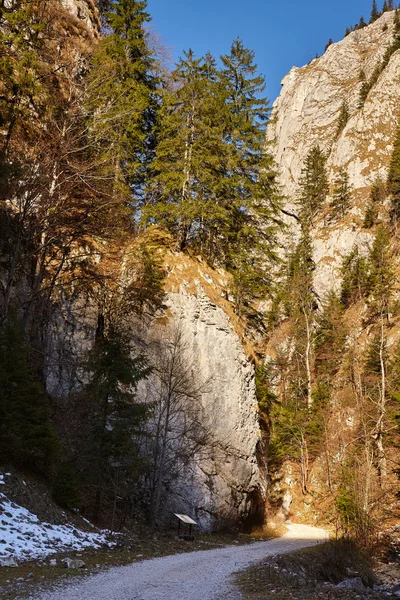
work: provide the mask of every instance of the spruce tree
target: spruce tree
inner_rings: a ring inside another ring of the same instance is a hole
[[[369,200],[366,211],[363,224],[363,228],[370,228],[374,225],[379,212],[379,209],[386,197],[385,185],[383,181],[380,177],[377,177],[374,182],[371,188]]]
[[[377,3],[376,0],[373,0],[371,12],[370,19],[369,23],[372,23],[378,19],[380,15],[380,13],[377,7]]]
[[[368,262],[366,258],[360,254],[358,247],[355,245],[348,255],[344,257],[342,267],[342,276],[341,301],[345,307],[349,307],[353,303],[365,297],[368,292]]]
[[[193,240],[200,241],[200,246],[206,245],[213,222],[223,220],[225,212],[215,201],[215,192],[218,191],[219,175],[223,168],[225,152],[222,140],[222,132],[224,97],[218,84],[215,61],[211,55],[197,59],[191,49],[180,60],[172,74],[173,87],[164,92],[158,131],[158,148],[152,167],[151,177],[147,190],[144,217],[147,221],[155,221],[167,227],[176,237],[178,248],[182,250]]]
[[[349,107],[347,102],[345,99],[342,103],[339,115],[338,120],[337,128],[335,136],[335,140],[337,140],[345,127],[350,117]]]
[[[385,226],[381,225],[377,230],[374,242],[371,251],[369,259],[370,267],[369,282],[370,300],[369,305],[373,313],[382,317],[389,318],[390,308],[396,278],[392,258],[391,241],[389,232]]]
[[[313,275],[315,268],[309,222],[302,222],[302,235],[290,260],[287,278],[287,289],[285,293],[285,299],[288,304],[289,314],[292,318],[294,323],[293,339],[299,368],[297,383],[297,391],[295,395],[305,401],[307,406],[311,408],[312,402],[313,372],[313,350],[315,335],[315,314],[317,306],[313,282]]]
[[[391,158],[388,175],[387,184],[387,189],[391,199],[391,217],[393,222],[397,223],[400,215],[400,127],[398,127],[394,143],[394,147]]]
[[[93,137],[97,142],[98,153],[103,156],[105,171],[102,175],[104,180],[110,179],[114,196],[120,193],[133,209],[142,203],[143,186],[154,151],[154,128],[156,120],[158,104],[156,65],[149,48],[145,26],[150,20],[150,16],[146,10],[147,0],[110,0],[104,15],[106,33],[93,56],[87,97],[87,108],[92,116],[89,126]]]
[[[334,185],[332,199],[330,205],[334,217],[344,217],[351,204],[352,188],[349,182],[349,177],[348,173],[345,169],[341,169],[334,181]]]
[[[318,145],[311,149],[306,158],[304,164],[301,174],[299,185],[299,191],[298,204],[300,208],[300,218],[304,221],[308,220],[311,224],[324,204],[329,191],[328,179],[326,169],[326,158]]]
[[[343,321],[344,307],[338,294],[331,290],[323,304],[323,309],[317,320],[317,329],[315,347],[315,362],[317,375],[323,379],[327,379],[330,384],[341,363],[346,339],[346,328]]]
[[[151,371],[143,354],[135,354],[128,334],[115,327],[109,326],[106,332],[102,326],[98,329],[97,341],[90,353],[86,367],[90,374],[90,380],[85,390],[85,394],[90,404],[90,428],[87,432],[86,445],[82,450],[85,455],[85,481],[96,490],[94,509],[94,519],[99,517],[103,493],[111,487],[115,477],[122,480],[139,476],[141,466],[135,441],[135,437],[149,417],[149,407],[142,403],[135,402],[136,391],[139,382],[147,377]],[[121,478],[117,473],[124,474]]]
[[[333,43],[333,42],[332,38],[330,38],[327,43],[325,47],[325,52]]]
[[[40,379],[36,374],[31,362],[30,350],[26,343],[23,327],[15,311],[10,311],[8,318],[0,329],[0,452],[2,464],[12,463],[20,467],[28,467],[40,470],[48,467],[48,460],[55,454],[57,447],[57,442],[50,423],[50,413],[44,389]]]
[[[257,274],[267,270],[261,266],[263,260],[275,260],[275,235],[280,203],[275,180],[275,163],[265,147],[265,124],[268,119],[270,111],[268,100],[262,94],[265,88],[265,78],[258,74],[253,52],[245,47],[239,38],[232,43],[230,54],[221,57],[223,66],[220,76],[220,82],[223,86],[225,98],[225,118],[223,138],[227,159],[217,198],[217,204],[225,209],[227,217],[219,226],[219,233],[223,238],[221,252],[225,257],[225,263],[236,279],[248,267],[248,278],[261,281]]]
[[[361,29],[367,26],[367,25],[366,21],[365,21],[363,16],[362,15],[358,24],[358,29]]]
[[[222,57],[222,69],[218,69],[213,57],[196,58],[192,51],[185,53],[172,74],[174,86],[165,92],[158,133],[158,147],[146,196],[145,221],[161,223],[174,234],[179,249],[183,250],[188,246],[203,254],[211,263],[223,266],[233,274],[235,295],[241,308],[264,288],[266,281],[265,259],[275,259],[275,232],[277,228],[280,202],[277,191],[275,169],[272,157],[265,149],[265,123],[269,114],[269,103],[261,95],[264,88],[264,79],[257,72],[253,53],[238,39],[232,45],[230,54]]]

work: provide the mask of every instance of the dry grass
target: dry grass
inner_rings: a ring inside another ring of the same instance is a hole
[[[271,557],[244,571],[237,574],[235,583],[239,586],[245,600],[338,600],[363,599],[375,600],[392,597],[386,593],[371,590],[375,579],[370,567],[370,560],[349,541],[342,540],[337,542],[332,542],[280,556]],[[352,590],[336,588],[337,583],[351,577],[360,577],[366,587]]]

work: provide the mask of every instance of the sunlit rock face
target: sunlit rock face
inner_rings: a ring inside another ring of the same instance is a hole
[[[302,68],[294,67],[283,80],[281,93],[273,108],[273,117],[268,128],[267,138],[280,169],[280,179],[286,199],[286,209],[290,212],[296,212],[295,200],[303,162],[312,147],[318,144],[328,157],[327,165],[329,178],[332,183],[340,168],[345,168],[349,174],[350,182],[354,189],[352,207],[345,219],[334,222],[327,220],[327,211],[316,224],[313,234],[317,266],[316,277],[317,292],[323,297],[330,288],[338,285],[339,270],[343,257],[356,242],[364,252],[372,239],[372,234],[361,228],[371,184],[377,176],[386,176],[398,120],[400,100],[400,51],[395,52],[375,85],[371,89],[363,107],[359,109],[359,94],[362,83],[360,75],[363,71],[367,81],[393,39],[394,29],[394,12],[387,12],[371,25],[351,33],[340,42],[332,44],[323,55]],[[338,120],[343,101],[348,103],[350,117],[344,129],[338,135]],[[298,230],[295,221],[289,217],[288,221],[294,231]]]
[[[162,511],[166,521],[175,512],[188,514],[200,524],[203,530],[211,530],[230,523],[260,522],[264,515],[266,484],[260,449],[261,442],[253,363],[244,349],[243,340],[231,304],[225,299],[226,273],[214,271],[199,259],[169,252],[166,259],[165,308],[154,315],[140,318],[135,314],[128,318],[133,342],[139,350],[145,352],[155,372],[139,384],[137,399],[150,405],[158,403],[160,388],[160,370],[164,379],[169,368],[175,368],[168,360],[170,350],[177,338],[176,359],[179,364],[173,378],[188,381],[183,394],[173,398],[171,410],[174,414],[167,435],[177,442],[167,442],[172,464],[171,475],[166,471],[162,488]],[[64,397],[84,386],[85,375],[78,369],[94,342],[98,312],[90,302],[80,299],[74,305],[64,304],[54,322],[49,338],[47,378],[47,390],[54,396]],[[149,425],[149,433],[154,436],[158,413]],[[182,454],[180,463],[170,448],[176,446]],[[193,444],[193,429],[197,432],[199,444]],[[187,442],[181,432],[185,426],[188,431]]]
[[[189,293],[183,288],[179,291],[169,293],[167,300],[169,319],[166,325],[153,322],[147,333],[148,339],[160,338],[166,340],[170,339],[171,331],[180,331],[184,368],[190,368],[195,391],[201,390],[199,396],[201,423],[206,435],[206,447],[201,447],[177,482],[168,503],[172,511],[193,514],[204,529],[210,530],[226,522],[243,521],[260,511],[265,491],[262,477],[257,461],[257,448],[260,439],[253,366],[245,354],[237,334],[234,330],[227,314],[210,300],[200,284],[197,293]],[[186,403],[188,415],[195,400],[188,398]],[[145,387],[147,393],[153,384],[149,380]]]
[[[90,31],[97,33],[100,25],[99,21],[98,12],[94,0],[60,0],[61,4],[68,10],[77,18],[83,20],[86,24]]]

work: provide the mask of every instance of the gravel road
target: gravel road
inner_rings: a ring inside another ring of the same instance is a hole
[[[36,596],[32,596],[30,600],[239,600],[242,596],[231,582],[231,574],[267,556],[291,551],[318,543],[327,538],[327,533],[323,530],[307,526],[290,524],[286,534],[281,538],[263,542],[255,542],[249,545],[229,547],[176,555],[144,561],[127,566],[114,568],[100,574],[89,576],[78,583],[65,584],[50,592]]]

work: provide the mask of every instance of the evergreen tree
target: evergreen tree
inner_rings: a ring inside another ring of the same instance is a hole
[[[342,103],[339,115],[338,120],[337,128],[335,136],[335,140],[337,140],[345,127],[350,117],[349,107],[347,102],[345,99]]]
[[[217,200],[218,205],[224,208],[229,219],[220,223],[219,234],[225,237],[225,259],[227,267],[236,270],[236,257],[245,232],[251,242],[253,251],[257,248],[268,258],[273,257],[275,244],[274,237],[280,204],[275,181],[275,165],[271,155],[265,150],[265,126],[270,110],[268,100],[261,95],[265,87],[264,77],[257,74],[257,66],[254,62],[254,52],[244,47],[242,40],[238,39],[232,43],[230,54],[221,57],[223,65],[220,77],[225,96],[225,117],[223,139],[227,158]]]
[[[383,6],[382,9],[382,13],[387,12],[389,9],[387,1],[388,0],[384,0]]]
[[[346,339],[346,328],[343,322],[344,307],[339,296],[332,290],[323,304],[323,309],[318,318],[318,327],[316,335],[315,350],[315,362],[317,375],[330,382],[340,366]]]
[[[364,228],[370,228],[374,225],[379,212],[379,208],[382,204],[385,199],[386,195],[385,185],[381,178],[377,177],[372,186],[371,189],[369,201],[365,215],[363,225]]]
[[[0,329],[0,452],[2,464],[12,463],[20,467],[26,467],[35,468],[39,470],[48,467],[48,461],[57,449],[56,439],[50,424],[50,413],[47,403],[44,389],[31,364],[30,350],[26,344],[24,332],[22,325],[15,313],[11,311],[7,320]]]
[[[87,107],[92,117],[90,125],[92,136],[97,142],[97,152],[103,156],[105,171],[102,175],[104,180],[110,179],[113,195],[121,194],[126,202],[130,202],[131,208],[138,208],[142,202],[143,186],[154,151],[154,130],[158,106],[156,64],[148,44],[145,26],[150,20],[150,16],[146,10],[147,0],[111,0],[104,14],[106,36],[101,41],[93,56],[87,102]]]
[[[341,300],[345,307],[349,307],[353,303],[365,297],[368,291],[368,263],[366,258],[360,254],[358,247],[354,246],[350,253],[344,258],[342,268],[342,277]]]
[[[311,224],[323,206],[329,191],[328,179],[326,169],[326,158],[317,144],[311,149],[306,158],[301,174],[299,185],[299,194],[298,203],[300,207],[300,216],[303,221],[310,221]]]
[[[380,15],[380,13],[377,7],[377,3],[376,0],[373,0],[372,5],[371,13],[369,22],[372,23],[378,19]]]
[[[155,221],[167,227],[176,236],[178,248],[183,249],[192,241],[200,239],[200,247],[207,246],[211,225],[224,219],[225,210],[215,202],[215,194],[219,185],[219,174],[222,170],[226,153],[222,141],[222,131],[224,100],[223,92],[217,81],[217,74],[215,61],[211,55],[197,59],[191,49],[180,60],[176,68],[172,73],[172,87],[164,93],[158,133],[159,145],[152,169],[152,177],[148,188],[144,216],[147,221]]]
[[[370,264],[369,287],[371,296],[370,307],[374,313],[382,317],[389,318],[390,306],[396,278],[392,262],[390,238],[390,234],[383,224],[377,230],[376,235],[369,259]]]
[[[135,441],[135,437],[149,417],[149,407],[142,403],[135,402],[135,396],[138,383],[149,375],[151,371],[144,356],[140,354],[134,355],[131,343],[128,335],[114,327],[104,333],[102,325],[98,330],[97,340],[90,354],[87,368],[90,373],[90,381],[85,390],[85,394],[90,404],[90,428],[87,432],[86,448],[82,450],[86,454],[85,481],[96,490],[94,518],[99,518],[103,493],[113,488],[113,481],[125,482],[139,476],[142,467]]]
[[[334,181],[334,185],[332,199],[330,206],[334,217],[339,217],[343,218],[350,206],[352,193],[352,187],[349,182],[349,175],[345,169],[341,169],[338,175]]]
[[[327,43],[325,47],[325,52],[333,43],[333,42],[332,38],[330,38]]]
[[[222,265],[232,273],[234,278],[233,287],[239,310],[256,295],[265,293],[266,272],[265,258],[275,260],[275,233],[278,224],[279,200],[275,178],[274,162],[270,154],[264,150],[265,122],[269,114],[268,101],[260,96],[264,88],[264,79],[255,72],[254,53],[244,47],[239,39],[232,44],[231,54],[221,57],[223,69],[219,70],[210,54],[197,60],[191,50],[183,56],[172,75],[174,86],[165,93],[160,117],[159,142],[147,195],[147,205],[144,212],[145,219],[165,225],[176,236],[178,248],[182,250],[189,246],[201,252],[211,263]]]
[[[361,16],[358,26],[358,29],[361,29],[367,26],[367,25],[366,21],[365,21],[363,16]]]
[[[298,367],[298,376],[293,378],[297,387],[296,396],[306,401],[307,406],[312,406],[312,392],[313,350],[315,334],[315,313],[317,306],[313,283],[313,273],[315,269],[309,223],[302,223],[302,234],[289,265],[286,295],[285,299],[288,303],[289,313],[294,323],[293,336]]]
[[[391,158],[387,182],[387,189],[391,199],[391,215],[392,221],[397,222],[400,215],[400,127],[398,127],[394,143],[394,147]]]

